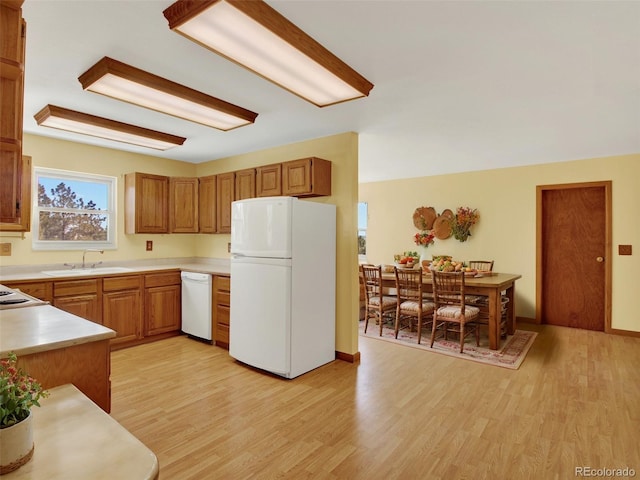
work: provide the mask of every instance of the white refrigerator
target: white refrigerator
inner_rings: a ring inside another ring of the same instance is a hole
[[[289,197],[266,197],[236,201],[232,205],[231,246],[230,355],[241,362],[288,378],[293,378],[335,360],[336,206]]]

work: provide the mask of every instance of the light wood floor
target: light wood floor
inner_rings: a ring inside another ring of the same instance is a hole
[[[337,361],[290,381],[253,370],[232,360],[226,351],[181,336],[112,353],[112,416],[157,454],[161,479],[243,479],[247,478],[336,479],[575,479],[575,468],[633,468],[640,477],[640,339],[560,327],[520,325],[540,333],[519,371],[493,367],[360,337],[361,364]]]

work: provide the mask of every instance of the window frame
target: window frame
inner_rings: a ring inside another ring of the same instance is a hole
[[[32,249],[39,251],[51,251],[58,250],[62,251],[92,249],[111,250],[117,249],[117,177],[98,174],[87,173],[43,167],[34,167],[33,174],[32,197]],[[76,181],[89,182],[107,185],[107,203],[106,210],[95,210],[101,214],[107,216],[107,240],[101,241],[39,240],[40,224],[40,209],[38,197],[38,188],[40,176],[58,179],[63,182]]]

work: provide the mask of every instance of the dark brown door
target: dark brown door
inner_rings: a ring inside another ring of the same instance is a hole
[[[602,331],[608,330],[610,319],[606,318],[610,286],[609,262],[610,182],[595,182],[593,183],[538,187],[538,244],[540,248],[538,258],[538,302],[537,309],[540,323]]]

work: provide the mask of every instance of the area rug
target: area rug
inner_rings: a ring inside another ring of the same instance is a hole
[[[488,347],[488,339],[486,335],[486,329],[483,329],[484,337],[481,333],[480,346],[475,346],[475,337],[469,337],[465,343],[463,354],[459,352],[460,347],[458,339],[449,340],[439,339],[435,341],[433,348],[430,348],[430,331],[426,335],[424,331],[421,344],[417,344],[417,332],[403,329],[399,331],[398,339],[395,338],[394,329],[390,326],[384,325],[382,336],[379,336],[379,326],[370,322],[366,335],[364,331],[364,321],[359,321],[359,327],[360,335],[369,338],[385,341],[423,350],[428,352],[441,354],[485,364],[511,369],[518,369],[524,360],[537,335],[534,331],[516,330],[514,335],[508,335],[506,339],[501,339],[501,349],[492,351]]]

